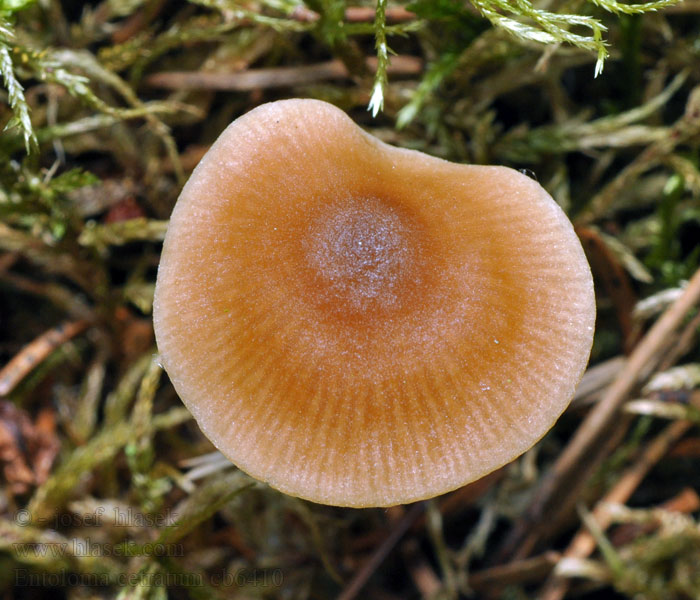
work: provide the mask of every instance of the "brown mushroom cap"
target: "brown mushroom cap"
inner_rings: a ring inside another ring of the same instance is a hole
[[[179,395],[217,448],[243,470],[286,493],[323,503],[345,506],[386,506],[431,497],[478,479],[521,454],[543,436],[567,406],[586,365],[592,343],[595,307],[591,274],[579,242],[566,216],[538,183],[507,167],[457,165],[414,151],[390,147],[360,130],[340,109],[316,100],[286,100],[259,106],[230,125],[204,157],[181,194],[170,221],[157,280],[153,320],[162,361]]]

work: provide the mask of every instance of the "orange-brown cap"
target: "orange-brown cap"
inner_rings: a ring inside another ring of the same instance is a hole
[[[390,147],[365,133],[337,108],[316,100],[286,100],[259,106],[230,125],[201,161],[180,196],[170,222],[158,274],[154,310],[154,324],[162,361],[178,393],[214,445],[244,471],[287,493],[317,502],[345,506],[386,506],[430,497],[472,482],[515,458],[541,438],[567,406],[587,363],[593,336],[595,306],[591,274],[580,244],[566,216],[537,182],[507,167],[457,165],[414,151]]]

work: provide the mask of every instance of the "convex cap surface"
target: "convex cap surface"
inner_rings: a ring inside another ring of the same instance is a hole
[[[162,361],[180,396],[213,444],[243,470],[286,493],[323,503],[346,506],[386,506],[431,497],[471,482],[514,459],[541,438],[567,406],[586,365],[592,343],[595,307],[591,274],[579,242],[566,216],[537,182],[505,167],[457,165],[414,151],[390,147],[362,131],[340,109],[316,100],[286,100],[260,106],[232,123],[206,154],[183,190],[171,217],[157,280],[153,320]]]

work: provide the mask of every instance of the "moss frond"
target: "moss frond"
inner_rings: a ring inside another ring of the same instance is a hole
[[[387,0],[377,0],[376,14],[374,23],[375,33],[375,46],[377,53],[377,68],[368,109],[374,118],[383,109],[384,103],[384,90],[387,83],[387,71],[389,60],[389,49],[387,44],[386,29],[386,12]]]
[[[27,153],[29,153],[38,145],[29,114],[29,107],[25,98],[23,88],[16,76],[12,55],[12,51],[14,47],[14,35],[11,24],[0,15],[0,69],[8,94],[9,103],[14,115],[8,122],[5,129],[18,128],[21,132]]]
[[[597,77],[602,71],[608,52],[602,34],[607,28],[598,18],[575,13],[561,14],[536,8],[529,0],[517,0],[513,2],[506,0],[470,0],[476,9],[495,26],[522,40],[543,44],[567,44],[597,53],[597,60],[594,73]],[[681,0],[663,0],[642,4],[626,4],[611,0],[587,0],[592,4],[614,14],[643,14],[676,4]],[[576,27],[590,30],[588,35],[572,32]]]

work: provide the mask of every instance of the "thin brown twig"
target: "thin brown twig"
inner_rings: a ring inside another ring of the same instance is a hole
[[[592,514],[603,532],[610,524],[610,518],[605,508],[605,503],[625,503],[651,468],[687,431],[691,424],[686,421],[679,421],[669,426],[654,439],[634,465],[625,471],[617,483],[598,503]],[[697,335],[697,329],[700,324],[700,312],[688,322],[681,333],[677,342],[659,365],[659,370],[663,371],[671,367],[691,346]],[[565,558],[585,558],[591,554],[595,548],[595,540],[588,530],[582,528],[573,539],[564,554]],[[542,590],[542,600],[561,600],[569,589],[569,580],[553,575]]]
[[[358,6],[345,8],[345,19],[349,22],[373,22],[376,16],[376,10],[372,7],[363,7]],[[386,20],[394,23],[411,21],[416,18],[415,13],[409,11],[403,7],[398,6],[394,7],[387,7],[385,12]]]
[[[414,538],[409,538],[401,545],[401,553],[410,576],[415,586],[418,590],[423,598],[429,599],[435,597],[442,587],[442,582],[432,566],[428,561],[421,551],[418,541]]]
[[[165,0],[155,0],[157,1],[148,3],[138,11],[134,13],[117,29],[112,34],[112,44],[123,44],[148,26],[159,15],[165,4]]]
[[[243,91],[305,85],[333,79],[346,79],[352,75],[340,59],[327,62],[300,66],[253,69],[232,73],[189,71],[175,71],[156,73],[147,77],[145,83],[152,87],[180,90],[185,89],[201,89]],[[416,75],[422,71],[423,61],[411,56],[393,56],[387,72],[392,75]],[[368,57],[367,67],[372,71],[376,71],[377,61],[375,57]]]
[[[373,22],[376,17],[376,10],[371,7],[347,7],[345,11],[345,20],[349,22]],[[411,21],[416,18],[415,14],[400,6],[386,8],[385,14],[387,22],[395,23]],[[297,21],[308,23],[312,23],[320,20],[320,15],[316,12],[304,6],[299,6],[288,16]]]
[[[632,494],[651,469],[686,432],[691,427],[692,423],[688,421],[677,421],[667,426],[659,435],[653,439],[633,465],[626,470],[616,484],[598,503],[593,511],[592,516],[603,531],[609,527],[612,521],[611,516],[607,508],[607,504],[623,504],[627,502]],[[563,555],[566,558],[585,558],[593,552],[596,546],[596,540],[587,529],[582,528],[575,536]],[[541,600],[562,600],[569,588],[570,580],[555,575],[551,577],[545,585],[540,596]]]
[[[575,525],[576,506],[580,504],[582,495],[581,488],[585,486],[602,466],[605,460],[609,456],[618,448],[625,438],[634,420],[633,414],[620,414],[615,420],[615,426],[609,429],[587,459],[579,467],[575,475],[582,485],[571,485],[561,491],[556,498],[556,511],[553,511],[551,518],[545,520],[535,533],[537,537],[538,543],[544,543],[556,536],[558,532]]]
[[[65,342],[84,331],[91,323],[87,320],[65,322],[47,331],[28,344],[0,370],[0,397],[8,394],[18,385],[21,380],[50,354]]]
[[[380,546],[378,546],[372,555],[368,560],[359,570],[338,597],[338,600],[351,600],[357,596],[372,575],[386,558],[398,542],[410,528],[412,524],[420,515],[424,509],[424,504],[420,502],[410,507],[410,508],[397,523],[389,535]]]
[[[560,553],[553,551],[548,551],[541,555],[526,559],[509,563],[505,565],[500,565],[472,573],[469,577],[468,582],[470,587],[477,591],[485,591],[493,586],[500,587],[504,585],[511,585],[531,583],[540,581],[550,573],[561,557]]]
[[[565,489],[568,494],[575,493],[584,485],[586,478],[581,476],[581,466],[595,462],[603,435],[608,431],[623,403],[638,384],[647,377],[653,367],[660,362],[662,351],[666,348],[673,334],[692,307],[700,301],[700,269],[694,275],[683,293],[665,312],[652,327],[634,350],[621,372],[605,393],[600,401],[590,412],[558,459],[551,471],[543,480],[530,503],[529,508],[511,532],[501,552],[501,556],[512,554],[515,558],[523,558],[530,554],[540,539],[543,522],[555,520],[559,512],[558,502]]]

